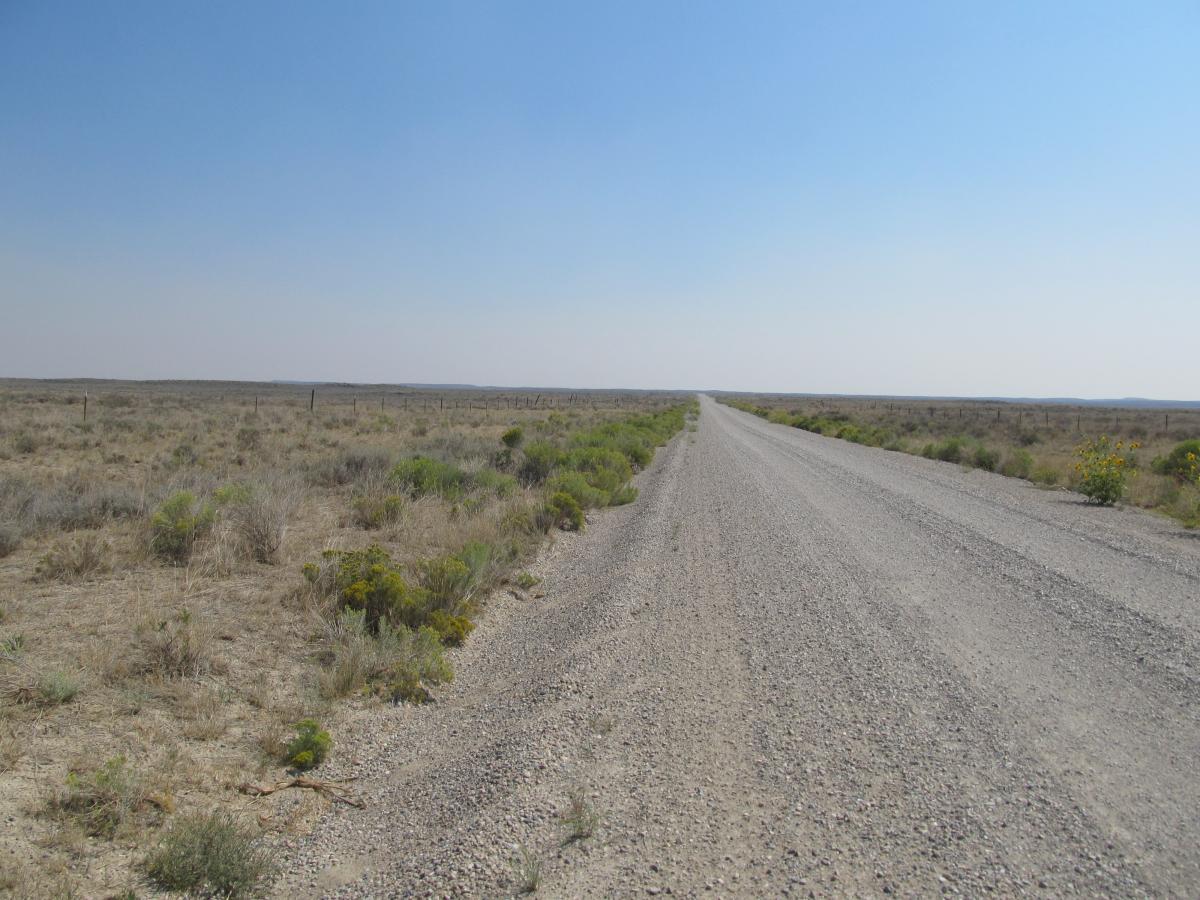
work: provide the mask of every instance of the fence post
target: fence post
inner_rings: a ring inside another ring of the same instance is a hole
[[[86,423],[87,419],[88,393],[85,390],[83,398],[83,422]]]
[[[1169,414],[1164,413],[1164,434],[1169,433]]]
[[[254,409],[256,416],[259,408],[259,398],[256,394],[255,399]]]
[[[310,399],[310,413],[314,411],[315,405],[315,388],[311,390]]]

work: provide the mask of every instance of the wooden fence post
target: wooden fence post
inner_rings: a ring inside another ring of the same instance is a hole
[[[83,422],[86,423],[87,419],[88,393],[85,390],[83,398]]]
[[[314,411],[315,405],[315,388],[311,390],[310,399],[310,413]]]

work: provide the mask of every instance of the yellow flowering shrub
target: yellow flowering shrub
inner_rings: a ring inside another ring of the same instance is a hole
[[[1112,505],[1124,494],[1127,479],[1135,466],[1135,454],[1140,445],[1136,442],[1129,443],[1127,448],[1123,441],[1111,442],[1106,436],[1087,441],[1075,449],[1080,458],[1074,467],[1080,478],[1080,491],[1092,501],[1101,505]]]

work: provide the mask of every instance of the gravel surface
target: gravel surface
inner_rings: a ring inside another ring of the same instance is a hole
[[[777,426],[703,399],[700,431],[679,436],[640,478],[639,502],[595,516],[585,534],[561,536],[533,570],[546,579],[528,595],[500,594],[456,662],[458,676],[431,707],[389,711],[342,745],[329,775],[356,774],[368,809],[329,809],[313,833],[287,848],[277,896],[502,896],[518,888],[511,863],[523,847],[541,861],[541,894],[558,897],[681,894],[776,896],[981,894],[1194,895],[1200,882],[1200,805],[1197,638],[1200,621],[1200,540],[1166,521],[1133,510],[1089,508],[1077,495]],[[561,815],[576,790],[601,817],[593,836],[570,842]]]

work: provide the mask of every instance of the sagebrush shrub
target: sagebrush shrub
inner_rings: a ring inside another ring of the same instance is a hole
[[[254,893],[259,883],[272,869],[271,858],[267,851],[256,846],[254,830],[241,825],[230,812],[214,811],[207,814],[187,816],[176,821],[163,837],[157,848],[149,855],[144,864],[147,875],[162,888],[203,896],[242,898]]]
[[[519,447],[522,442],[524,436],[522,428],[518,426],[514,426],[503,433],[501,437],[501,441],[506,447],[511,449]]]
[[[523,460],[520,470],[520,478],[527,484],[541,484],[551,474],[558,463],[560,453],[558,449],[548,442],[542,441],[536,441],[525,446],[523,453]]]

